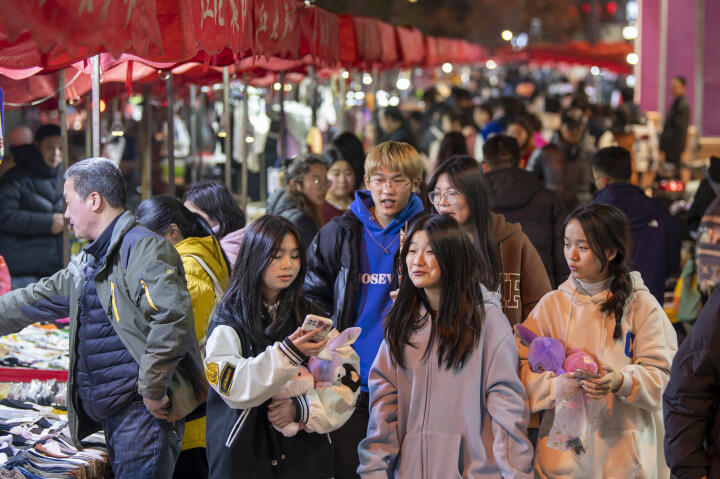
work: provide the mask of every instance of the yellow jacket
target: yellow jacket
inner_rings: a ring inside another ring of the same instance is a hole
[[[205,335],[216,300],[215,291],[213,281],[196,257],[200,259],[208,267],[215,277],[223,291],[227,288],[229,280],[229,273],[219,242],[211,236],[187,238],[174,245],[182,259],[188,289],[190,296],[194,316],[196,337],[200,341]],[[183,439],[182,448],[184,450],[200,447],[205,447],[205,417],[187,422]]]

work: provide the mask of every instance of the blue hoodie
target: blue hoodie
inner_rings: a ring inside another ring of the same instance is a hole
[[[611,184],[595,193],[594,202],[613,205],[625,213],[629,220],[633,242],[632,255],[629,259],[630,268],[639,272],[648,288],[662,306],[664,300],[665,279],[674,274],[678,267],[680,259],[681,241],[679,230],[675,220],[659,202],[646,196],[640,188],[629,183],[620,182]]]
[[[368,392],[368,375],[383,338],[383,320],[392,304],[389,294],[392,290],[392,277],[395,255],[399,246],[399,238],[401,230],[407,231],[410,220],[424,211],[422,200],[413,193],[407,206],[383,229],[370,211],[374,204],[370,191],[357,191],[350,209],[363,225],[363,233],[359,246],[358,271],[360,288],[356,305],[356,320],[355,325],[362,328],[362,332],[353,346],[360,357],[360,369],[363,391]]]

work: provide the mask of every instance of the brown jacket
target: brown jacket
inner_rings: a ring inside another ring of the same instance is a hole
[[[493,233],[496,239],[500,255],[501,267],[501,284],[502,308],[511,325],[522,323],[543,295],[551,291],[551,284],[541,258],[519,224],[506,222],[504,215],[492,213]]]

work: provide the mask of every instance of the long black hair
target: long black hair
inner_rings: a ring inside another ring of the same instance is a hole
[[[246,219],[244,214],[225,185],[215,181],[202,181],[190,187],[185,194],[184,201],[192,203],[198,209],[202,211],[211,219],[218,222],[218,229],[217,234],[218,238],[224,238],[227,234],[245,227]]]
[[[489,290],[497,290],[500,284],[501,266],[496,241],[493,230],[490,204],[486,185],[481,172],[476,161],[468,156],[458,156],[441,163],[437,168],[429,182],[428,186],[429,192],[434,190],[438,180],[442,174],[447,174],[451,183],[464,197],[470,209],[470,218],[473,243],[481,264],[481,281]]]
[[[188,210],[178,198],[163,195],[149,198],[141,202],[135,212],[136,221],[158,235],[163,235],[168,232],[172,224],[176,224],[183,237],[202,237],[214,235],[207,221],[199,215]]]
[[[338,150],[342,156],[352,167],[355,172],[356,178],[356,182],[355,189],[362,189],[364,184],[364,171],[365,153],[363,145],[356,135],[350,132],[343,132],[333,138],[332,142],[332,146]]]
[[[479,343],[484,315],[482,292],[480,284],[481,267],[476,252],[462,228],[454,218],[442,215],[425,215],[414,221],[400,252],[399,267],[402,279],[397,297],[385,321],[385,338],[389,346],[393,361],[401,367],[405,367],[404,350],[406,346],[415,347],[410,341],[412,334],[424,325],[425,317],[420,315],[421,307],[425,308],[431,319],[431,333],[425,354],[426,358],[436,341],[438,346],[438,365],[445,363],[446,368],[460,369],[465,361]],[[426,231],[434,257],[440,266],[442,289],[438,311],[433,311],[423,289],[416,288],[410,280],[406,260],[413,237],[419,231]]]
[[[570,221],[577,220],[585,235],[591,251],[600,262],[603,270],[607,270],[612,279],[610,285],[611,296],[602,303],[600,308],[602,312],[609,312],[614,316],[615,324],[613,339],[621,339],[621,322],[624,308],[632,293],[633,288],[627,261],[631,251],[631,234],[628,220],[624,213],[615,207],[607,204],[592,203],[577,208],[570,213],[564,221],[564,230]],[[611,249],[616,252],[615,257],[608,261],[606,255]]]
[[[281,216],[265,215],[253,221],[247,228],[237,258],[228,287],[217,308],[217,313],[233,318],[246,333],[253,344],[260,346],[264,346],[289,335],[300,325],[301,319],[298,315],[298,305],[306,270],[306,260],[301,244],[300,236],[293,224]],[[263,274],[280,248],[284,239],[289,234],[294,236],[300,248],[300,269],[294,281],[278,294],[278,306],[276,319],[270,322],[263,306],[264,300],[262,292]]]

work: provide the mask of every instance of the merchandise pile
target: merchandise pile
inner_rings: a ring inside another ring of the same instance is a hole
[[[108,466],[104,435],[97,433],[87,438],[83,443],[84,449],[78,450],[71,444],[67,419],[63,411],[26,402],[4,399],[0,403],[0,478],[29,478],[72,477],[84,479],[99,479],[111,477]]]
[[[0,366],[11,367],[22,367],[39,369],[69,370],[69,327],[58,328],[55,324],[40,325],[34,324],[17,333],[0,337]]]

